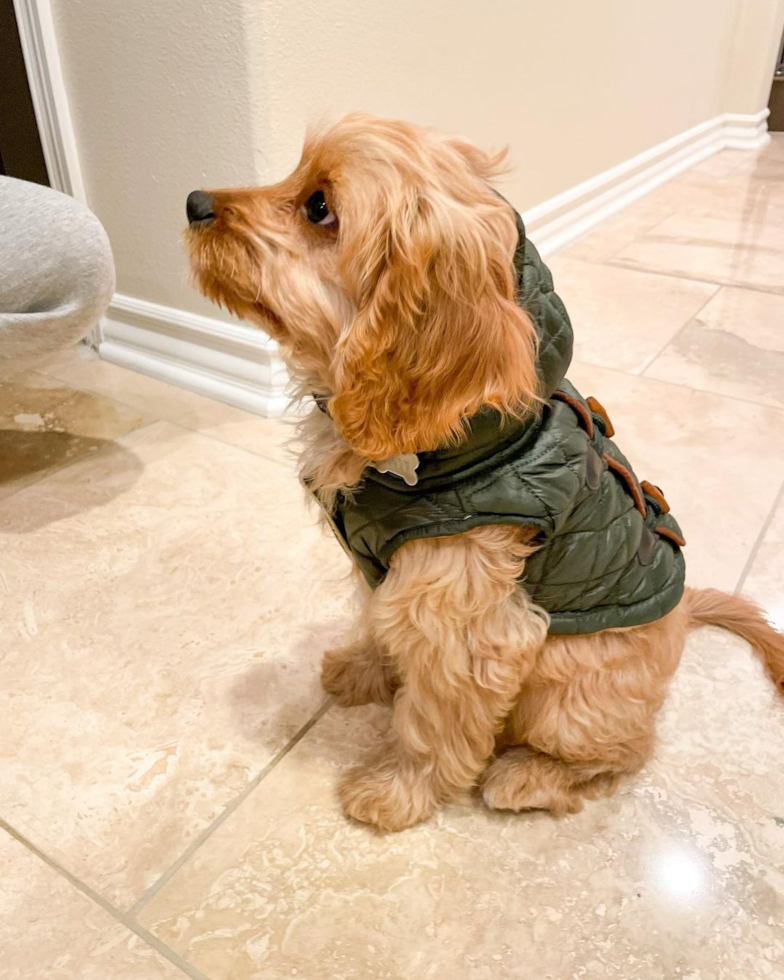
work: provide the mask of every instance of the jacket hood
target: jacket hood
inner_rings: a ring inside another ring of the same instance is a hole
[[[540,395],[547,400],[558,389],[566,374],[572,358],[573,332],[567,312],[560,298],[554,291],[552,275],[542,261],[534,245],[527,239],[524,224],[520,215],[515,212],[518,235],[518,242],[514,257],[514,266],[517,279],[517,301],[530,315],[535,327],[539,341],[537,369],[541,386]]]

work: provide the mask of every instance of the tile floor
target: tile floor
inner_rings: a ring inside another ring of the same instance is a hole
[[[264,420],[106,364],[83,349],[51,356],[26,373],[5,367],[0,384],[0,627],[5,705],[0,717],[0,978],[48,980],[262,980],[510,980],[525,977],[627,980],[782,980],[784,967],[784,710],[743,642],[714,629],[693,634],[662,717],[656,759],[616,795],[564,819],[491,814],[469,796],[409,833],[384,838],[342,819],[333,794],[338,774],[382,735],[390,716],[381,708],[338,710],[327,703],[316,678],[320,656],[345,630],[352,614],[344,553],[318,530],[302,502],[284,447],[286,424]],[[576,324],[577,348],[571,379],[608,406],[624,448],[642,475],[664,486],[689,540],[687,556],[691,583],[748,591],[784,624],[784,139],[757,154],[726,150],[649,195],[551,260],[555,280]]]

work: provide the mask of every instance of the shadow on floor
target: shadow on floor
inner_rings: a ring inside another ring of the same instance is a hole
[[[0,530],[11,533],[25,533],[103,504],[121,494],[137,480],[142,470],[142,464],[133,453],[113,441],[82,436],[62,431],[24,431],[13,429],[0,429],[0,500],[39,480],[44,476],[80,460],[111,455],[113,459],[111,481],[94,482],[85,476],[72,482],[70,492],[50,493],[44,506],[11,508],[0,517]],[[74,493],[75,485],[81,488]]]
[[[338,620],[303,628],[303,637],[292,646],[291,660],[260,651],[250,658],[246,669],[236,677],[228,693],[228,709],[234,726],[246,739],[273,747],[279,744],[280,729],[296,732],[310,714],[314,713],[328,697],[321,687],[319,677],[321,660],[324,649],[337,646],[345,639],[351,624],[349,620]],[[294,669],[302,681],[298,696],[292,697],[292,686],[290,674]]]

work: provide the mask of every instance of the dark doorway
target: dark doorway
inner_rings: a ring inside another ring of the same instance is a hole
[[[769,131],[778,132],[784,131],[784,37],[780,47],[769,103],[770,114],[768,122]]]
[[[22,49],[12,0],[0,0],[0,174],[48,185],[50,184],[29,88]]]

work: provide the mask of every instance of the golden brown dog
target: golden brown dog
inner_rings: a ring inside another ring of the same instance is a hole
[[[337,492],[350,492],[371,462],[402,453],[431,450],[460,437],[464,420],[485,404],[515,415],[536,409],[535,334],[529,319],[516,303],[511,259],[518,239],[512,213],[487,183],[504,169],[504,155],[489,156],[461,140],[445,139],[414,126],[355,114],[307,141],[297,170],[275,186],[191,194],[187,240],[197,281],[205,295],[275,338],[301,393],[328,399],[329,415],[314,407],[303,423],[302,473],[328,509]],[[645,627],[568,637],[547,636],[547,614],[533,606],[519,583],[534,534],[518,527],[492,526],[445,538],[414,541],[397,551],[383,585],[367,595],[362,635],[351,645],[324,656],[322,683],[345,706],[374,701],[395,706],[385,751],[348,775],[340,790],[345,813],[383,829],[400,830],[428,817],[441,802],[479,782],[488,806],[516,810],[542,808],[561,814],[578,810],[583,798],[610,791],[620,775],[640,769],[652,751],[655,718],[691,627],[708,622],[728,627],[750,642],[781,691],[784,680],[784,638],[770,627],[754,604],[710,590],[688,590],[678,608]]]

